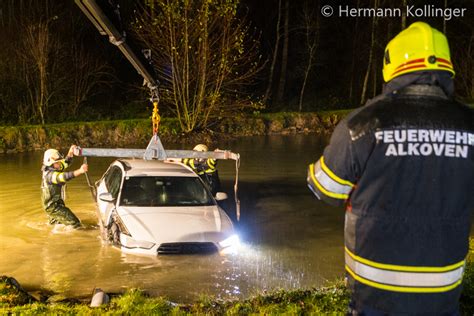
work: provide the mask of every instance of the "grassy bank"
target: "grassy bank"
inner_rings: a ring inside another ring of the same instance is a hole
[[[51,304],[35,301],[24,291],[12,290],[12,286],[0,281],[0,314],[29,315],[51,314],[60,315],[155,315],[247,315],[251,314],[270,315],[282,314],[297,315],[325,315],[329,314],[338,315],[344,314],[349,300],[349,294],[342,279],[327,287],[316,289],[285,291],[281,290],[268,294],[261,294],[247,300],[233,301],[222,301],[204,298],[192,304],[174,304],[162,297],[150,297],[144,292],[137,290],[132,290],[120,295],[112,296],[109,304],[93,308],[89,307],[89,301],[82,302],[73,301]],[[463,290],[461,298],[461,315],[474,315],[474,239],[472,239],[463,284]]]
[[[332,286],[318,289],[287,291],[278,291],[271,294],[261,294],[247,300],[237,301],[218,301],[208,298],[204,298],[192,304],[174,304],[161,297],[155,298],[147,296],[144,292],[137,290],[132,290],[122,295],[112,297],[109,304],[93,308],[89,307],[87,302],[82,303],[76,302],[49,304],[37,302],[14,306],[0,303],[0,313],[5,314],[30,315],[50,314],[89,315],[185,315],[189,314],[212,315],[238,315],[261,314],[269,315],[274,314],[344,314],[348,301],[348,294],[342,281]]]
[[[83,147],[117,147],[132,146],[143,149],[151,138],[151,121],[147,119],[134,119],[132,120],[83,122],[43,125],[19,126],[0,126],[0,153],[10,153],[64,147],[74,143],[79,144]],[[163,118],[160,125],[159,135],[163,142],[177,142],[187,140],[203,141],[208,143],[228,137],[319,132],[331,132],[334,126],[350,111],[346,110],[312,113],[301,113],[287,112],[241,116],[225,119],[211,127],[207,130],[191,134],[180,134],[178,119],[170,118]]]
[[[14,306],[0,303],[0,314],[29,315],[51,314],[60,315],[66,314],[71,315],[189,315],[247,315],[251,314],[270,315],[277,315],[281,314],[294,315],[310,314],[315,315],[344,315],[349,299],[349,293],[341,280],[332,286],[316,289],[285,291],[281,290],[270,294],[262,294],[246,300],[236,301],[221,301],[204,298],[192,304],[174,304],[162,297],[150,297],[144,292],[137,290],[131,290],[122,295],[112,296],[109,304],[92,308],[88,306],[90,302],[66,302],[51,304],[37,302]],[[464,284],[464,291],[461,300],[461,315],[474,315],[474,264],[471,263],[468,267]]]

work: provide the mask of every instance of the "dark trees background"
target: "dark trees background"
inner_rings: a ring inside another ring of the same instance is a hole
[[[448,20],[438,17],[429,18],[397,17],[323,17],[319,9],[325,5],[373,8],[402,7],[405,3],[419,7],[431,4],[442,9],[447,1],[435,0],[430,1],[412,0],[399,1],[383,0],[300,0],[241,0],[238,12],[255,30],[260,42],[258,54],[266,61],[264,69],[258,74],[257,83],[250,91],[254,100],[265,101],[265,111],[308,111],[356,107],[380,92],[383,84],[381,67],[383,51],[388,41],[400,31],[404,22],[407,26],[416,21],[424,21],[441,31],[445,30],[450,44],[455,71],[456,97],[466,100],[474,100],[474,0],[447,0],[448,7],[467,8],[465,16]],[[70,120],[89,120],[138,117],[148,117],[150,106],[146,99],[148,94],[141,86],[141,79],[113,45],[97,32],[72,1],[54,0],[0,0],[0,39],[2,46],[0,53],[0,124],[24,124],[58,122]],[[122,0],[121,5],[125,25],[132,21],[144,3],[151,3],[158,0]]]
[[[315,44],[316,50],[313,57],[313,64],[305,90],[302,111],[325,109],[345,108],[358,106],[381,91],[383,82],[382,71],[382,58],[384,49],[389,40],[402,30],[403,17],[386,17],[382,18],[362,17],[323,17],[320,12],[320,8],[327,4],[336,8],[340,5],[348,5],[352,8],[391,8],[402,7],[405,3],[419,7],[431,4],[444,9],[445,1],[435,0],[431,1],[411,0],[400,1],[382,0],[334,0],[290,1],[289,36],[289,48],[287,81],[281,100],[278,96],[282,93],[278,86],[280,72],[285,59],[282,52],[284,39],[284,0],[261,0],[257,1],[247,0],[243,4],[247,9],[256,27],[262,31],[262,52],[271,62],[275,52],[276,34],[275,26],[280,18],[278,55],[273,76],[272,92],[267,102],[267,110],[298,110],[300,93],[304,80],[309,55],[308,45]],[[406,26],[417,21],[424,21],[441,31],[445,27],[456,72],[455,80],[457,97],[469,100],[474,99],[473,79],[474,69],[474,1],[464,0],[448,0],[448,7],[466,8],[466,15],[461,18],[454,18],[446,21],[442,18],[406,18]],[[314,43],[308,43],[306,36],[308,29],[304,16],[314,15],[313,22],[310,26]],[[271,74],[269,66],[261,86],[266,88]],[[281,1],[281,17],[278,9]],[[367,76],[366,85],[364,93],[364,82]]]

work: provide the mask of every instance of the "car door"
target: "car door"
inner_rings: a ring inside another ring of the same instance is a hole
[[[98,198],[97,202],[101,217],[102,220],[105,225],[108,225],[111,212],[115,207],[122,182],[122,178],[123,174],[121,169],[117,166],[111,166],[104,176],[97,189],[98,194]],[[106,201],[101,198],[101,194],[105,193],[110,193],[110,194],[114,200],[113,201]]]

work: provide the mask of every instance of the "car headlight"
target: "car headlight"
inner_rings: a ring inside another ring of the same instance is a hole
[[[131,237],[131,235],[130,233],[124,224],[121,219],[117,214],[113,214],[113,220],[117,225],[118,226],[121,233]]]
[[[151,249],[155,244],[155,243],[147,241],[140,240],[136,240],[131,237],[124,234],[120,234],[120,241],[122,246],[128,248],[138,248]]]
[[[238,235],[233,235],[218,243],[222,248],[221,253],[223,254],[236,253],[240,247],[240,240]]]

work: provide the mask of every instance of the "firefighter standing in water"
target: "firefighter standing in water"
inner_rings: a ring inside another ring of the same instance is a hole
[[[346,205],[345,228],[345,264],[351,296],[349,315],[415,314],[419,313],[451,315],[458,315],[462,276],[469,244],[470,214],[474,207],[474,111],[452,99],[454,70],[451,61],[447,39],[442,33],[425,23],[418,22],[411,25],[390,41],[385,50],[383,73],[386,83],[383,93],[348,115],[336,128],[321,158],[309,167],[307,183],[318,198],[335,205]]]
[[[64,159],[57,149],[49,149],[45,151],[43,160],[42,173],[42,201],[44,210],[48,215],[50,224],[59,224],[70,225],[77,228],[81,225],[80,221],[69,208],[65,206],[65,186],[66,182],[88,171],[88,164],[82,164],[80,168],[76,170],[68,172],[63,171],[71,164],[77,145],[72,145],[66,157]]]
[[[220,180],[218,174],[217,167],[217,160],[209,158],[208,159],[192,158],[187,158],[182,160],[184,164],[192,168],[201,178],[208,187],[213,195],[214,197],[220,189]],[[204,152],[208,151],[208,147],[204,144],[198,144],[192,149],[195,151],[199,151]],[[215,150],[218,151],[218,149]]]

